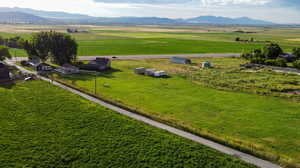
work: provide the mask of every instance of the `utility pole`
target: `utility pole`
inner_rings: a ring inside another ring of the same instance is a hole
[[[97,95],[97,75],[95,73],[95,88],[94,86],[95,90],[95,95]]]
[[[16,48],[14,48],[14,52],[15,62],[17,62],[17,59]]]

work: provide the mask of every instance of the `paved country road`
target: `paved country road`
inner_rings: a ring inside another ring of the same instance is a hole
[[[84,93],[54,81],[52,81],[49,79],[41,76],[37,76],[41,79],[48,82],[52,83],[52,84],[62,88],[82,97],[86,99],[95,103],[122,114],[134,119],[164,130],[182,137],[204,145],[219,151],[226,154],[236,157],[244,161],[252,164],[262,168],[279,168],[281,167],[268,161],[263,160],[254,156],[244,153],[229,147],[225,146],[204,138],[176,128],[170,126],[148,118],[143,116],[123,109],[111,104],[109,104],[96,98],[90,96]],[[35,72],[32,72],[25,69],[19,66],[14,64],[15,63],[11,61],[7,63],[15,66],[25,73],[29,73],[36,74]]]
[[[93,60],[97,57],[105,58],[120,59],[128,59],[134,60],[153,59],[164,59],[171,58],[175,56],[178,57],[193,58],[197,58],[216,57],[239,57],[240,55],[241,54],[233,53],[226,53],[224,54],[177,54],[159,55],[123,55],[105,56],[78,56],[78,59],[83,61],[87,60]],[[27,60],[27,57],[17,57],[12,59],[18,61]]]

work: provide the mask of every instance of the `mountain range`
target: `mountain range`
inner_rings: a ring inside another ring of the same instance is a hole
[[[252,19],[247,17],[233,18],[222,17],[212,16],[202,16],[193,18],[183,19],[176,19],[153,17],[95,17],[81,14],[77,14],[61,12],[44,11],[40,10],[36,10],[25,8],[10,8],[0,7],[0,23],[25,24],[93,24],[97,25],[104,24],[137,24],[135,25],[144,24],[201,24],[224,25],[272,25],[276,24],[271,22],[260,20]]]

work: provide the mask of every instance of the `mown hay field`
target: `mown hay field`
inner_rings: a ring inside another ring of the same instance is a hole
[[[292,48],[300,46],[300,42],[288,40],[300,37],[300,28],[255,28],[239,27],[235,28],[221,27],[180,27],[176,28],[162,27],[126,27],[118,26],[114,27],[88,26],[86,27],[74,26],[79,29],[89,30],[89,33],[85,33],[71,34],[77,41],[79,45],[78,56],[119,55],[157,54],[169,54],[208,53],[240,53],[261,47],[268,41],[279,43],[287,52],[291,52]],[[16,26],[4,29],[0,29],[0,36],[6,37],[21,36],[25,38],[29,38],[31,34],[36,32],[54,30],[64,32],[69,27],[59,26],[42,26],[40,27]],[[257,42],[237,42],[234,40],[238,37],[246,41],[252,38]],[[25,52],[19,51],[16,56],[26,56]],[[244,33],[238,32],[237,31],[244,31]]]

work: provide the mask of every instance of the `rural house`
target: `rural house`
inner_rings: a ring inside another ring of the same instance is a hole
[[[39,71],[51,71],[53,70],[52,66],[51,66],[48,64],[42,62],[38,59],[32,59],[28,61],[27,61],[26,65],[31,66],[34,70]]]
[[[52,66],[48,65],[50,64],[43,63],[41,63],[36,66],[36,71],[52,71],[53,70]]]
[[[86,30],[70,29],[71,28],[67,29],[67,32],[70,33],[88,33],[88,31]]]
[[[41,63],[40,59],[31,59],[29,60],[28,61],[28,65],[34,68],[34,69]]]
[[[77,74],[81,71],[78,70],[80,69],[76,67],[69,64],[64,64],[64,65],[57,69],[55,69],[55,71],[61,74],[66,75]]]
[[[10,81],[10,77],[9,68],[4,64],[0,62],[0,83],[4,83]]]
[[[89,63],[82,66],[82,69],[89,70],[100,71],[108,69],[112,68],[111,67],[111,60],[107,58],[97,58],[94,60],[89,62]]]
[[[172,63],[181,64],[191,64],[192,63],[190,59],[186,58],[178,57],[172,57],[171,60]]]

